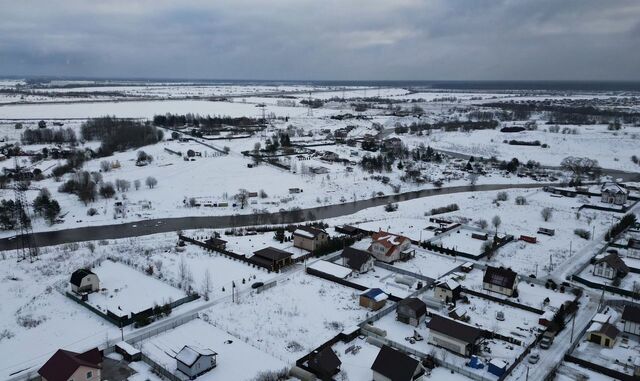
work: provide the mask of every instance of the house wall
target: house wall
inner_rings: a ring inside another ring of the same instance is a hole
[[[85,366],[80,366],[72,375],[69,379],[69,381],[101,381],[101,373],[100,369],[87,367]],[[92,371],[92,376],[87,379],[87,373]],[[47,381],[48,379],[42,378],[43,381]]]
[[[304,249],[310,251],[314,251],[327,241],[328,235],[323,234],[319,234],[315,239],[303,237],[302,236],[294,235],[294,247]]]
[[[381,302],[376,302],[373,300],[368,298],[361,295],[359,298],[359,305],[370,309],[374,311],[381,309],[386,304],[386,300],[380,301]]]
[[[356,269],[353,271],[355,271],[362,274],[368,272],[368,271],[373,269],[375,261],[376,260],[372,257],[364,263],[360,269]],[[348,259],[344,257],[342,259],[342,265],[346,267],[350,268],[348,264]]]
[[[190,377],[194,377],[211,369],[216,366],[216,362],[214,356],[200,356],[196,362],[190,367],[178,361],[177,364],[177,369],[185,374]]]
[[[610,203],[614,204],[619,205],[625,204],[627,201],[627,195],[622,193],[602,192],[601,199],[602,202],[606,203]]]
[[[640,335],[640,324],[628,321],[624,321],[624,332],[627,333],[635,334],[636,335]]]
[[[434,345],[440,346],[453,351],[461,355],[466,356],[471,355],[467,349],[467,343],[461,341],[454,338],[448,336],[439,332],[430,331],[429,342]]]
[[[615,340],[604,335],[596,332],[590,332],[589,334],[588,332],[587,340],[598,344],[602,346],[608,347],[611,348],[614,346]],[[607,339],[608,341],[608,346],[607,343]]]
[[[602,277],[608,279],[612,279],[615,277],[616,273],[614,269],[609,266],[606,262],[600,262],[602,263],[595,264],[593,270],[593,275],[596,276]]]
[[[450,290],[439,287],[434,288],[434,296],[439,299],[442,300],[453,300],[453,292]]]
[[[95,292],[99,290],[99,280],[96,274],[89,274],[82,279],[79,287],[72,284],[71,287],[72,291],[77,293],[80,292]]]
[[[514,284],[513,288],[502,287],[485,282],[483,282],[483,289],[492,291],[497,292],[503,294],[507,296],[512,296],[514,292],[517,287],[517,280]]]

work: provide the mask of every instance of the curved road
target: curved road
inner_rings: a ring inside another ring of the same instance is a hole
[[[475,191],[487,191],[517,188],[539,188],[552,183],[528,183],[524,184],[502,184],[468,185],[434,189],[427,189],[339,204],[275,213],[216,216],[182,217],[144,220],[120,224],[93,226],[52,231],[36,232],[34,236],[37,246],[49,246],[82,241],[126,238],[181,230],[200,229],[224,228],[270,224],[295,223],[318,219],[324,219],[338,217],[352,214],[364,209],[384,205],[390,202],[397,202],[432,196]],[[0,251],[15,249],[17,242],[14,237],[0,239]]]

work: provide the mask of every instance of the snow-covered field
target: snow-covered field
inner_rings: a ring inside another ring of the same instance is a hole
[[[89,295],[88,303],[104,312],[111,311],[118,316],[127,315],[140,312],[158,305],[163,305],[182,298],[186,296],[184,292],[127,266],[110,260],[102,261],[98,266],[91,269],[98,277],[100,281],[100,291]]]
[[[143,353],[172,373],[176,372],[177,366],[176,355],[185,345],[203,349],[209,349],[217,353],[216,359],[217,363],[216,367],[200,376],[198,380],[250,380],[255,378],[260,372],[277,371],[284,369],[290,364],[268,355],[247,343],[200,319],[196,319],[177,328],[158,335],[137,344]]]

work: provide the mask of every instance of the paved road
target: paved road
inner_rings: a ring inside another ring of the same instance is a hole
[[[120,224],[85,227],[33,233],[38,246],[48,246],[81,241],[126,238],[182,230],[224,228],[270,224],[295,223],[312,220],[338,217],[352,214],[364,209],[384,205],[390,202],[397,202],[432,196],[474,191],[487,191],[518,188],[537,188],[553,184],[547,183],[528,183],[524,184],[499,184],[469,185],[414,191],[362,200],[347,203],[282,212],[257,214],[214,216],[183,217],[145,220]],[[0,251],[16,249],[15,237],[0,239]]]

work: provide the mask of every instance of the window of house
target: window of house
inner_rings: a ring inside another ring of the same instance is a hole
[[[86,377],[87,379],[91,379],[93,375],[92,371],[89,371],[86,373]]]

